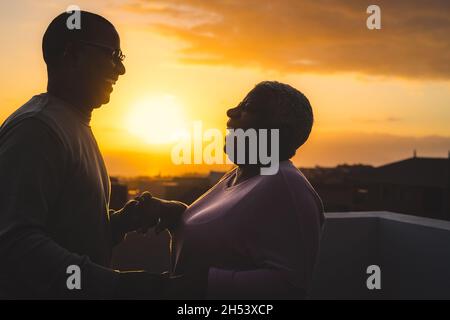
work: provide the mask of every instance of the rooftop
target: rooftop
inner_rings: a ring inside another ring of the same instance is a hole
[[[426,187],[447,187],[449,184],[449,175],[450,159],[444,158],[432,158],[415,157],[411,158],[384,165],[374,168],[360,178],[368,182],[383,183],[388,183],[402,185]]]
[[[311,299],[450,299],[450,222],[389,212],[352,212],[348,213],[327,213],[319,260],[310,296]],[[376,265],[380,267],[381,283],[381,289],[368,290],[366,283],[369,276],[366,271],[369,265]]]

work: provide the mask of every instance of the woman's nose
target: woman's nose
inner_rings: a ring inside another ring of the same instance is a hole
[[[239,111],[238,107],[234,107],[236,108],[231,108],[227,110],[227,116],[231,118],[235,118],[239,116]]]

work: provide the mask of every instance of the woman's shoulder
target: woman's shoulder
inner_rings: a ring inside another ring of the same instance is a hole
[[[281,181],[282,181],[289,184],[298,184],[299,186],[308,187],[306,188],[312,187],[308,180],[307,179],[303,174],[299,168],[297,168],[290,160],[288,161],[284,161],[280,163],[279,171],[278,171],[277,175]]]
[[[228,171],[224,173],[224,175],[220,178],[216,184],[216,185],[219,184],[223,183],[227,180],[229,179],[235,174],[238,167],[234,167]]]
[[[298,201],[304,201],[309,200],[314,202],[322,208],[322,203],[320,198],[314,188],[308,180],[301,171],[290,161],[286,161],[280,163],[279,171],[274,179],[278,185],[278,187],[283,189],[291,199]]]
[[[266,182],[272,184],[280,184],[282,185],[289,184],[287,185],[294,184],[301,186],[307,186],[308,182],[305,176],[301,172],[298,168],[296,168],[292,162],[288,160],[289,161],[284,161],[280,162],[277,172],[275,174],[267,175],[263,176]]]
[[[280,162],[278,173],[268,176],[261,176],[260,182],[257,188],[259,195],[259,206],[264,206],[264,210],[258,213],[261,219],[261,212],[266,213],[264,216],[274,223],[274,218],[278,219],[282,216],[286,218],[296,216],[294,212],[304,217],[319,217],[318,220],[323,221],[323,207],[322,202],[319,196],[302,172],[290,161]],[[284,221],[292,221],[288,219]]]

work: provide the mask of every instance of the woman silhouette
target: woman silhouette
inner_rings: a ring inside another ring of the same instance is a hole
[[[258,84],[239,105],[227,111],[229,129],[268,129],[279,129],[279,168],[277,173],[272,175],[261,175],[261,164],[240,163],[207,192],[187,208],[176,227],[172,229],[172,275],[182,275],[173,277],[167,292],[169,297],[184,298],[262,298],[279,299],[306,297],[310,285],[319,247],[321,232],[324,219],[321,200],[305,177],[289,160],[308,139],[313,123],[313,113],[308,99],[296,89],[283,83],[266,81]],[[247,158],[251,149],[247,142],[246,148],[236,152],[246,152]]]

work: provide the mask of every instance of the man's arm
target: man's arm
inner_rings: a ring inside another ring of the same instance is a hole
[[[118,210],[109,209],[109,219],[110,221],[112,242],[114,246],[119,244],[125,237],[128,232],[136,231],[139,227],[140,221],[138,214],[135,209],[138,209],[135,207],[138,203],[134,200],[129,200],[122,209]]]
[[[56,243],[47,233],[47,223],[50,209],[55,203],[58,192],[63,186],[65,160],[60,141],[46,125],[35,119],[25,119],[0,137],[0,179],[1,183],[0,202],[0,269],[0,293],[8,298],[49,298],[54,297],[73,298],[107,298],[111,297],[118,278],[118,273],[95,264],[86,257],[70,252]],[[66,282],[70,274],[66,273],[69,265],[78,265],[81,271],[81,290],[68,290]]]

